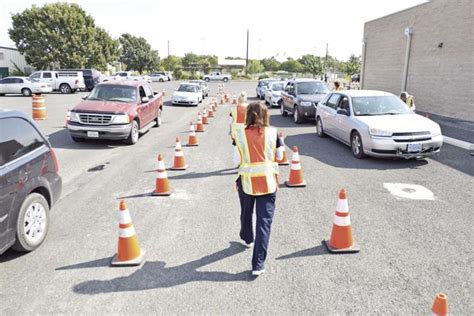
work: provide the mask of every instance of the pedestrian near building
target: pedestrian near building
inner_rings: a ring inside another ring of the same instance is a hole
[[[273,216],[275,211],[276,193],[278,189],[278,165],[275,160],[282,158],[282,147],[275,128],[269,126],[269,121],[267,107],[257,101],[249,105],[247,109],[245,126],[239,125],[234,126],[232,135],[240,156],[234,158],[234,162],[239,163],[239,177],[236,182],[241,206],[241,222],[240,237],[249,247],[254,243],[252,262],[252,274],[258,276],[265,271],[265,261],[267,254]],[[256,206],[256,222],[255,239],[252,222],[254,206]]]
[[[414,100],[414,96],[408,94],[408,92],[404,91],[400,94],[400,98],[414,113],[416,109],[416,108]]]

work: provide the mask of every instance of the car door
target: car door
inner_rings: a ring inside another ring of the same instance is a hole
[[[5,78],[4,81],[4,93],[8,94],[9,93],[19,93],[15,91],[15,86],[14,79],[12,78]]]
[[[149,122],[156,118],[158,111],[159,106],[159,102],[158,98],[156,98],[150,85],[147,84],[143,86],[146,94],[149,100],[148,104],[148,108],[147,111],[149,115]]]
[[[286,93],[282,94],[282,102],[285,110],[287,110],[288,109],[289,97],[292,90],[293,83],[289,81],[285,87],[285,92]]]
[[[22,89],[24,86],[24,82],[22,78],[13,78],[13,81],[12,88],[15,92],[13,93],[17,93],[20,94]]]
[[[0,79],[0,94],[6,93],[4,92],[5,88],[5,80],[7,79]]]
[[[325,130],[334,136],[336,136],[335,130],[336,122],[335,124],[336,116],[336,109],[338,104],[341,97],[341,95],[337,93],[333,93],[329,98],[326,105],[326,110],[323,119],[323,126]]]
[[[137,106],[137,111],[139,115],[141,124],[140,128],[144,127],[146,125],[150,122],[150,100],[146,101],[148,102],[143,102],[142,99],[144,98],[148,98],[148,97],[145,91],[145,86],[143,86],[145,85],[139,86],[139,100]]]
[[[339,102],[336,108],[335,127],[334,131],[336,136],[348,144],[350,140],[350,133],[352,129],[352,124],[351,111],[349,101],[349,97],[345,95],[341,95]],[[349,113],[349,116],[342,114],[338,114],[337,111],[344,109]]]
[[[42,82],[49,83],[53,88],[57,88],[55,84],[55,81],[53,76],[51,72],[49,72],[45,71],[44,73],[43,71],[40,81]]]

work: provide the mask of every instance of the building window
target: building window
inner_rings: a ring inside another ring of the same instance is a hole
[[[2,52],[0,52],[0,60],[4,60],[4,53]]]

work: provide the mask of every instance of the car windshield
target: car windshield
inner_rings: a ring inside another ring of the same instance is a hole
[[[272,90],[275,91],[283,91],[284,84],[282,83],[278,83],[280,84],[273,84],[271,87]]]
[[[408,114],[412,112],[409,109],[398,97],[394,96],[368,96],[366,97],[352,97],[352,103],[354,114],[357,116],[384,115]]]
[[[297,84],[297,93],[300,94],[308,94],[325,93],[329,92],[329,89],[326,83],[313,81],[311,82],[301,82]]]
[[[193,85],[180,85],[177,91],[184,92],[195,92],[197,91],[197,87]]]
[[[268,81],[266,80],[261,80],[263,81],[259,81],[258,86],[263,86],[267,85]]]
[[[87,98],[87,100],[115,101],[119,102],[132,103],[136,102],[137,95],[137,91],[135,87],[130,86],[116,85],[99,85],[95,87]]]

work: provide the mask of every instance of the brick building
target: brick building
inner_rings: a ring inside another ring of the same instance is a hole
[[[416,97],[416,105],[419,110],[446,116],[474,121],[474,0],[433,0],[414,7],[380,18],[365,23],[363,45],[361,77],[362,89],[374,89],[387,91],[399,95],[404,89]]]

